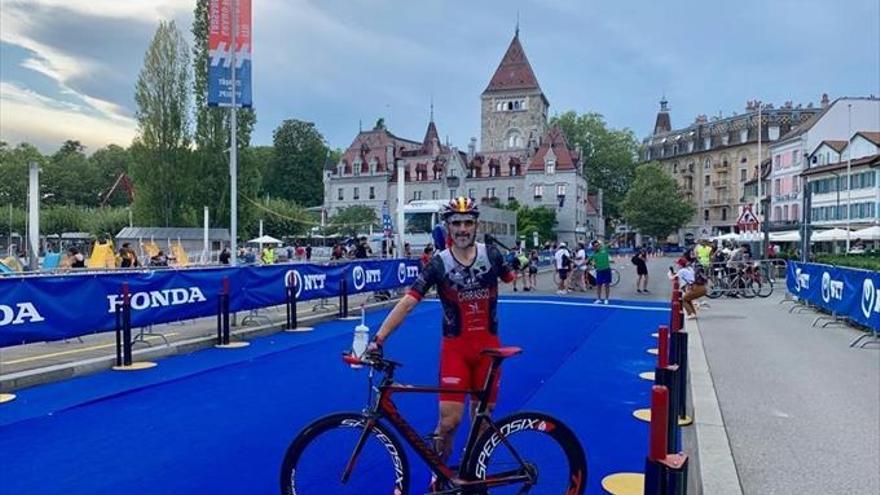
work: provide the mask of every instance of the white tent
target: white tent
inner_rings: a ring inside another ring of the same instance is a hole
[[[875,225],[875,226],[870,227],[856,231],[851,234],[851,239],[853,240],[857,239],[866,240],[880,240],[880,226]]]
[[[714,241],[720,240],[722,241],[729,240],[737,240],[739,236],[739,234],[733,233],[726,233],[728,234],[723,234],[709,238]]]
[[[770,233],[769,236],[770,241],[775,242],[799,242],[801,239],[800,233],[797,231],[787,231],[783,232],[778,232]]]
[[[811,241],[815,242],[843,241],[847,239],[847,230],[836,228],[816,233],[811,236]],[[853,233],[850,233],[850,238],[855,239]]]
[[[284,244],[280,240],[268,235],[264,235],[262,236],[248,241],[249,244],[274,244],[279,245]]]

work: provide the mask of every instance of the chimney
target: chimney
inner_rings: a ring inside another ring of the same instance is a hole
[[[823,93],[822,95],[821,102],[821,108],[826,108],[829,104],[829,98],[827,93]]]

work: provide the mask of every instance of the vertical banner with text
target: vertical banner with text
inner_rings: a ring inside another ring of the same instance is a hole
[[[209,56],[208,73],[208,104],[212,106],[231,106],[232,94],[232,51],[231,53],[233,23],[232,15],[234,1],[237,20],[237,33],[235,45],[235,57],[236,107],[252,107],[251,77],[252,69],[251,60],[252,44],[251,0],[210,0],[208,14],[209,18],[208,39]]]

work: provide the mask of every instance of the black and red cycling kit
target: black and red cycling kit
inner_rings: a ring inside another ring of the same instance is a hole
[[[498,279],[512,283],[516,274],[505,262],[497,248],[480,243],[475,243],[477,252],[473,262],[466,266],[456,260],[450,249],[442,250],[430,260],[407,293],[420,301],[432,286],[437,288],[443,311],[443,336],[440,359],[440,383],[444,388],[467,389],[475,390],[483,387],[491,360],[479,354],[482,349],[499,347],[497,311]],[[440,401],[464,402],[464,394],[441,394]],[[498,379],[492,385],[491,402],[495,402],[497,395]]]

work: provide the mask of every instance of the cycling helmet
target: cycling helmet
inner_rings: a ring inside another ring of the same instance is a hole
[[[442,215],[444,220],[448,220],[453,215],[459,214],[466,215],[470,215],[475,218],[479,217],[479,211],[478,207],[472,198],[458,197],[450,200],[444,207]]]

